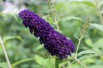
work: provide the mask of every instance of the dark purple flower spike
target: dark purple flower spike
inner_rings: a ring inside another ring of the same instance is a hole
[[[68,39],[63,35],[56,31],[55,31],[53,27],[51,27],[51,25],[42,18],[38,16],[38,15],[31,11],[27,9],[25,10],[24,10],[19,13],[19,17],[23,19],[23,22],[24,26],[29,28],[31,33],[35,34],[34,35],[34,36],[39,37],[40,43],[43,44],[44,44],[44,46],[53,57],[55,55],[58,56],[60,59],[67,58],[68,55],[72,55],[70,54],[75,51],[75,46],[73,42],[71,41],[73,40]]]

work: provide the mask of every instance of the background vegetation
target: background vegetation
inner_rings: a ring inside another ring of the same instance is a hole
[[[50,8],[50,2],[49,5],[47,0],[0,0],[0,34],[3,39],[5,47],[7,51],[9,59],[13,67],[14,65],[15,67],[16,68],[54,68],[55,60],[52,58],[48,57],[49,53],[42,47],[44,46],[39,44],[38,38],[37,38],[30,34],[29,29],[27,29],[23,26],[22,21],[18,16],[18,13],[22,10],[26,8],[27,8],[33,11],[46,20],[57,30],[57,28],[54,21],[53,20],[49,18],[48,13],[49,15],[52,14],[50,11],[56,10],[56,14],[57,12],[59,16],[56,16],[57,20],[58,18],[59,20],[58,24],[61,32],[63,34],[67,37],[73,40],[77,47],[78,41],[77,37],[80,37],[82,28],[88,17],[90,19],[91,23],[89,27],[88,33],[84,36],[81,42],[78,53],[78,59],[82,62],[88,66],[88,68],[103,68],[103,19],[99,17],[103,15],[103,1],[101,0],[98,2],[95,2],[95,0],[52,0],[54,4],[54,8]],[[75,60],[71,60],[71,59],[68,55],[68,62],[62,62],[61,65],[62,68],[82,68]],[[8,68],[7,62],[6,62],[2,47],[0,45],[0,67],[4,68]],[[70,64],[69,62],[70,60]]]

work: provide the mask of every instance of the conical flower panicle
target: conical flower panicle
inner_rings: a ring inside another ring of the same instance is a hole
[[[34,36],[39,37],[40,43],[43,44],[44,44],[44,46],[52,56],[55,55],[62,59],[65,58],[67,58],[68,55],[72,55],[70,54],[75,51],[75,46],[73,42],[71,41],[73,40],[68,39],[63,35],[56,31],[55,31],[53,27],[51,27],[51,25],[42,18],[38,16],[38,15],[31,11],[27,9],[25,10],[24,10],[19,13],[19,17],[23,19],[23,22],[24,26],[29,28],[31,33],[35,34],[34,35]]]

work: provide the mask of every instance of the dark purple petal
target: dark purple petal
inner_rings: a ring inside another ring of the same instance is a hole
[[[41,44],[44,44],[44,46],[53,57],[55,55],[62,59],[65,58],[67,58],[68,55],[72,55],[70,54],[75,51],[75,46],[72,40],[68,39],[63,35],[56,31],[55,31],[53,27],[51,27],[51,25],[42,18],[38,16],[38,15],[31,11],[27,9],[25,10],[24,10],[19,13],[19,17],[23,19],[23,22],[24,26],[29,28],[31,33],[35,34],[33,35],[40,38],[39,40]]]

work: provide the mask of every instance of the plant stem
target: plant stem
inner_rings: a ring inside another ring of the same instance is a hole
[[[55,58],[55,68],[59,68],[58,60],[59,59]]]
[[[103,20],[102,16],[100,12],[100,8],[98,2],[100,0],[95,0],[96,4],[96,6],[97,12],[100,18],[102,24],[103,24]]]
[[[59,32],[60,32],[60,29],[58,23],[56,25]]]
[[[84,68],[88,68],[86,65],[79,60],[78,61],[77,57],[74,57],[72,56],[73,59]]]
[[[58,31],[60,32],[60,28],[59,27],[58,22],[55,18],[55,23]]]
[[[61,59],[60,59],[56,57],[55,60],[55,68],[59,68],[59,64],[61,63]]]
[[[76,51],[76,58],[77,56],[78,50],[80,46],[81,41],[83,37],[83,35],[81,35],[81,37],[77,40],[79,40]]]
[[[68,61],[69,68],[72,68],[72,66],[70,62]]]
[[[2,40],[1,35],[0,38],[0,43],[2,46],[5,57],[8,64],[9,68],[11,68],[11,66],[7,53]]]
[[[12,63],[12,68],[13,68],[18,65],[24,62],[30,61],[35,59],[33,58],[28,58],[30,59],[25,59],[17,62],[13,64]]]

